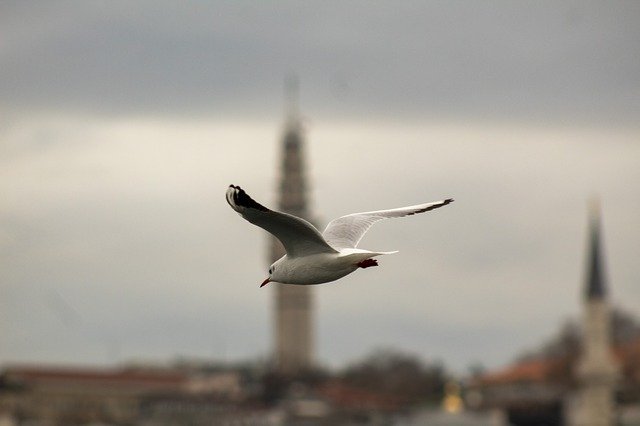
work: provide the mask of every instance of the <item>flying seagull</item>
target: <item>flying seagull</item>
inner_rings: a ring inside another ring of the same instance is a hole
[[[356,248],[361,239],[374,222],[384,219],[408,216],[429,211],[450,204],[454,199],[447,199],[440,201],[392,209],[350,214],[331,221],[322,234],[309,222],[301,218],[289,214],[271,210],[256,202],[240,186],[230,185],[226,193],[226,199],[230,206],[245,219],[273,234],[284,246],[286,254],[271,265],[269,269],[269,276],[259,287],[271,282],[304,285],[326,283],[342,278],[360,268],[378,266],[375,256],[397,253],[397,251],[387,252],[374,252]]]

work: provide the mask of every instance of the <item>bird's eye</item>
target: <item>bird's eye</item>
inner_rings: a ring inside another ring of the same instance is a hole
[[[269,268],[269,274],[272,274],[272,268]]]

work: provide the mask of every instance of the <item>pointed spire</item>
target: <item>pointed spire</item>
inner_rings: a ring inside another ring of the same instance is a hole
[[[313,292],[309,286],[276,285],[275,290],[275,357],[277,370],[281,373],[294,375],[313,367],[314,336],[313,317]],[[297,76],[293,75],[285,78],[285,108],[286,120],[282,143],[278,210],[295,215],[311,221],[308,205],[304,148],[305,144],[303,128],[300,123],[300,116],[298,104],[299,89]],[[285,254],[283,246],[274,237],[270,261],[274,261]]]
[[[606,296],[606,284],[604,274],[604,268],[602,256],[600,229],[600,207],[598,199],[595,198],[590,201],[590,218],[589,231],[590,235],[587,270],[586,285],[586,297],[588,300],[595,299],[604,299]]]
[[[285,106],[287,115],[284,136],[284,146],[279,206],[280,210],[309,220],[307,208],[304,154],[304,143],[303,130],[300,124],[298,107],[299,89],[299,81],[294,73],[285,78]]]

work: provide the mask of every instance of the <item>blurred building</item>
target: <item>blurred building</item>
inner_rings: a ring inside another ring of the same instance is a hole
[[[612,325],[600,230],[600,213],[594,206],[590,214],[585,285],[582,292],[584,311],[578,345],[572,345],[570,341],[562,342],[561,349],[532,356],[500,370],[481,375],[472,381],[467,396],[471,406],[482,409],[502,409],[509,423],[513,425],[558,425],[581,426],[636,425],[640,423],[640,335],[634,334],[613,346],[611,340]]]
[[[257,410],[252,410],[250,405],[240,413],[237,408],[246,400],[240,373],[232,371],[194,371],[170,368],[94,368],[26,366],[22,367],[8,367],[0,375],[0,419],[7,425],[56,426],[90,425],[140,425],[157,426],[183,424],[204,425],[231,420],[235,421],[256,415]]]
[[[187,382],[185,375],[175,372],[170,372],[76,368],[40,367],[11,367],[3,371],[0,392],[0,412],[11,415],[16,421],[34,424],[70,425],[101,421],[120,423],[127,423],[137,419],[143,397],[157,393],[180,392]]]
[[[275,357],[276,367],[279,372],[287,375],[294,374],[310,369],[313,363],[314,338],[313,327],[313,296],[311,287],[273,283],[275,290]],[[278,209],[313,222],[308,206],[304,153],[304,141],[301,123],[297,109],[297,81],[289,80],[287,86],[287,95],[289,99],[289,110],[282,145]],[[284,248],[278,240],[273,237],[269,258],[272,263],[285,254]]]

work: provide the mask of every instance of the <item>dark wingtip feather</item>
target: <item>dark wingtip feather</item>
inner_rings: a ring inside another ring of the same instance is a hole
[[[232,199],[230,200],[227,196],[227,200],[233,207],[232,202],[237,206],[248,208],[251,208],[262,211],[269,211],[269,209],[263,206],[254,200],[239,186],[231,184],[229,187],[233,189],[233,191],[231,195]]]
[[[422,209],[409,213],[405,214],[408,216],[413,215],[417,213],[421,213],[433,210],[438,208],[449,204],[454,201],[452,198],[450,198],[429,206],[423,209]]]

